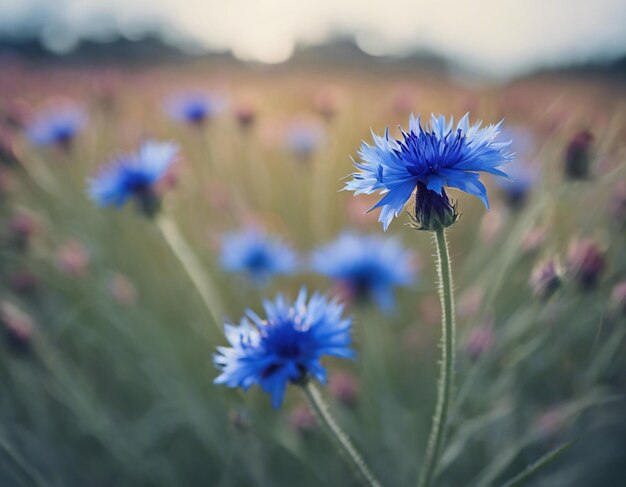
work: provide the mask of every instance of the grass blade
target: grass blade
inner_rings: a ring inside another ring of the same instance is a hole
[[[565,443],[552,450],[511,479],[501,487],[518,487],[522,486],[536,473],[541,469],[556,460],[559,456],[572,447],[576,440]]]

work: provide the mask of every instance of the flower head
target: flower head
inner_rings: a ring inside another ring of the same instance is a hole
[[[168,142],[147,141],[143,143],[137,152],[120,156],[102,168],[96,176],[88,180],[88,192],[91,199],[98,205],[102,207],[113,206],[121,207],[132,197],[137,197],[144,211],[151,215],[158,207],[158,201],[155,191],[155,184],[165,175],[177,156],[178,148],[175,144]]]
[[[525,201],[528,194],[537,183],[539,178],[539,173],[538,168],[531,164],[536,144],[535,138],[531,132],[525,129],[518,127],[506,130],[502,130],[500,134],[500,140],[512,140],[511,148],[515,153],[516,159],[507,166],[507,173],[510,179],[496,178],[493,180],[502,191],[506,202],[512,209],[521,206]]]
[[[315,292],[307,301],[307,291],[302,289],[293,305],[280,295],[273,301],[264,301],[265,320],[249,310],[238,326],[225,325],[225,333],[231,347],[219,347],[214,362],[222,373],[215,379],[215,383],[247,389],[255,383],[272,396],[272,403],[275,408],[279,407],[284,397],[287,383],[299,383],[313,377],[322,383],[326,382],[326,372],[319,361],[323,355],[351,358],[355,355],[349,347],[351,342],[351,319],[342,318],[343,306]]]
[[[377,235],[366,236],[350,233],[344,233],[337,240],[318,249],[312,254],[312,268],[317,272],[327,276],[336,281],[343,286],[349,297],[371,299],[382,309],[388,311],[394,307],[394,296],[393,292],[395,287],[409,285],[414,281],[415,269],[413,255],[401,246],[397,240],[392,238],[384,238]]]
[[[64,105],[41,112],[36,117],[27,127],[27,135],[29,139],[33,144],[41,146],[48,145],[56,145],[60,147],[67,147],[79,132],[83,130],[87,120],[86,114],[82,109],[77,106],[71,105]]]
[[[568,270],[572,276],[579,280],[584,286],[591,287],[596,284],[600,276],[605,269],[607,264],[606,259],[605,252],[597,242],[590,238],[585,238],[572,241],[569,247],[567,256]]]
[[[425,200],[431,202],[439,196],[444,200],[440,207],[452,209],[443,187],[455,188],[476,196],[488,207],[486,189],[480,180],[480,172],[507,177],[498,167],[512,159],[512,155],[507,150],[511,142],[501,142],[496,140],[500,132],[500,124],[481,127],[481,122],[469,126],[469,117],[467,113],[453,130],[453,119],[446,121],[445,117],[432,115],[430,125],[423,129],[419,117],[410,116],[408,132],[402,131],[402,139],[390,138],[388,129],[383,137],[373,134],[374,146],[363,143],[359,152],[361,162],[354,162],[358,171],[352,174],[353,179],[347,182],[344,189],[353,191],[355,195],[379,192],[385,196],[371,209],[382,207],[379,219],[386,231],[392,219],[398,215],[417,188],[416,198],[419,202],[425,192],[433,193]]]
[[[319,147],[326,141],[326,135],[323,126],[315,120],[305,119],[300,119],[293,122],[288,128],[285,137],[285,143],[288,149],[296,156],[301,159],[308,159],[315,151]]]
[[[535,297],[539,299],[546,300],[556,292],[562,283],[562,272],[559,261],[555,259],[546,259],[535,266],[529,278],[529,284]]]
[[[564,159],[564,168],[566,177],[570,179],[584,179],[588,176],[592,155],[592,147],[594,139],[593,134],[586,129],[574,135],[567,146]]]
[[[167,103],[166,109],[168,113],[173,119],[177,121],[196,125],[200,125],[213,118],[224,110],[226,103],[221,97],[215,95],[198,92],[199,93],[191,93],[181,94],[174,97]]]
[[[223,268],[231,272],[244,272],[255,282],[263,284],[271,277],[275,275],[293,273],[298,266],[298,257],[291,247],[276,236],[271,236],[259,230],[250,228],[239,232],[230,233],[224,236],[222,241],[221,262]]]

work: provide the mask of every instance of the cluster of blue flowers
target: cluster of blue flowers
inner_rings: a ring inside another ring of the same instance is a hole
[[[467,114],[453,127],[453,120],[433,116],[428,127],[423,128],[419,118],[410,117],[408,132],[402,131],[402,139],[392,139],[387,130],[383,137],[373,134],[374,146],[363,143],[359,152],[360,162],[354,162],[357,170],[344,188],[358,194],[379,192],[385,196],[373,207],[382,209],[379,219],[385,230],[414,194],[416,199],[414,216],[424,228],[433,222],[447,226],[455,221],[456,217],[446,219],[444,213],[452,208],[444,188],[455,188],[478,197],[488,206],[486,190],[479,177],[482,172],[506,177],[499,167],[512,160],[509,141],[500,141],[500,124],[481,128],[480,122],[470,126]],[[308,297],[303,289],[293,304],[279,295],[274,302],[266,301],[264,319],[249,310],[238,326],[226,325],[225,330],[230,347],[219,347],[215,362],[222,372],[214,382],[245,389],[256,384],[270,394],[275,408],[281,404],[288,383],[302,383],[312,378],[325,382],[325,372],[319,359],[326,354],[349,359],[354,353],[349,349],[351,320],[343,317],[343,306],[318,294]],[[335,241],[320,247],[312,253],[308,268],[337,282],[344,296],[354,300],[367,299],[386,311],[393,309],[395,287],[412,285],[417,277],[414,257],[396,239],[345,233]],[[100,206],[123,206],[131,197],[145,203],[154,197],[156,184],[167,172],[178,154],[175,144],[148,141],[136,153],[120,156],[89,180],[88,194]],[[220,262],[225,270],[244,274],[257,283],[264,284],[273,276],[295,273],[302,262],[294,250],[282,240],[258,230],[246,230],[224,235]],[[171,115],[178,120],[199,124],[220,110],[220,103],[203,96],[180,97],[169,106]],[[308,128],[290,134],[289,143],[294,151],[301,154],[308,153],[322,140],[317,132]],[[442,213],[436,218],[428,220],[424,215],[430,211]]]
[[[330,278],[341,286],[345,297],[355,299],[372,301],[382,309],[388,311],[393,310],[394,300],[393,292],[396,286],[408,286],[414,282],[416,268],[413,255],[403,247],[397,239],[371,235],[362,235],[355,233],[344,233],[334,241],[315,250],[311,256],[309,268],[315,272]],[[255,283],[264,284],[273,276],[295,273],[299,268],[300,259],[291,247],[277,237],[273,237],[255,229],[249,229],[225,235],[222,242],[221,262],[224,269],[228,271],[248,275]]]

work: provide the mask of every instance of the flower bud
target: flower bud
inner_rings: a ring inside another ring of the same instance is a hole
[[[495,341],[495,335],[492,328],[489,326],[479,326],[471,330],[465,345],[465,350],[472,360],[476,360],[493,348]]]
[[[612,219],[616,227],[621,229],[626,227],[626,180],[617,184],[609,204],[609,215]]]
[[[332,120],[336,115],[338,108],[338,102],[339,94],[332,88],[328,87],[321,90],[315,96],[314,102],[316,110],[320,115],[323,118],[327,121]]]
[[[34,324],[31,317],[11,303],[3,300],[0,304],[0,323],[4,329],[10,345],[19,351],[25,351],[29,347],[34,329]]]
[[[70,240],[59,247],[56,256],[56,260],[57,266],[61,272],[71,277],[80,278],[86,274],[90,259],[88,251],[83,244],[75,240]]]
[[[12,217],[8,224],[8,230],[12,244],[20,251],[25,251],[29,246],[32,236],[36,233],[38,225],[34,218],[30,215],[26,213],[18,213]]]
[[[33,272],[27,270],[23,270],[12,273],[9,278],[9,286],[14,293],[22,295],[33,294],[38,290],[40,283],[39,277]]]
[[[136,288],[128,278],[122,274],[117,273],[110,277],[108,287],[110,293],[116,302],[124,306],[131,306],[137,303],[137,292]]]
[[[435,231],[451,226],[459,219],[460,215],[457,210],[457,204],[450,201],[443,189],[441,194],[440,194],[426,188],[424,184],[419,182],[415,194],[414,214],[409,212],[410,222],[410,226],[416,230]]]
[[[551,258],[538,263],[533,270],[529,280],[529,284],[535,297],[541,300],[546,300],[554,294],[561,284],[561,273],[559,262],[555,259]]]
[[[306,404],[298,404],[290,413],[288,419],[289,424],[297,433],[304,434],[309,433],[317,427],[317,420],[314,414]]]
[[[235,117],[239,125],[243,129],[247,129],[251,127],[254,123],[256,119],[256,114],[255,110],[253,106],[249,104],[239,104],[235,109]]]
[[[591,157],[591,148],[594,137],[590,132],[585,130],[578,133],[572,138],[567,147],[565,155],[565,175],[570,179],[583,179],[588,176]]]
[[[595,284],[606,265],[605,257],[603,252],[599,247],[597,243],[591,239],[583,239],[572,242],[568,251],[568,269],[572,276],[578,279],[585,286],[590,287]]]
[[[330,377],[329,384],[329,391],[332,396],[345,405],[350,407],[354,407],[358,401],[359,391],[359,385],[357,379],[352,374],[345,372],[337,372]]]

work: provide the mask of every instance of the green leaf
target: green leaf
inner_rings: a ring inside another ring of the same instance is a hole
[[[525,484],[530,478],[533,475],[541,469],[551,463],[567,450],[572,447],[576,440],[566,443],[552,450],[538,460],[534,463],[530,465],[516,476],[504,484],[502,487],[519,487]]]

